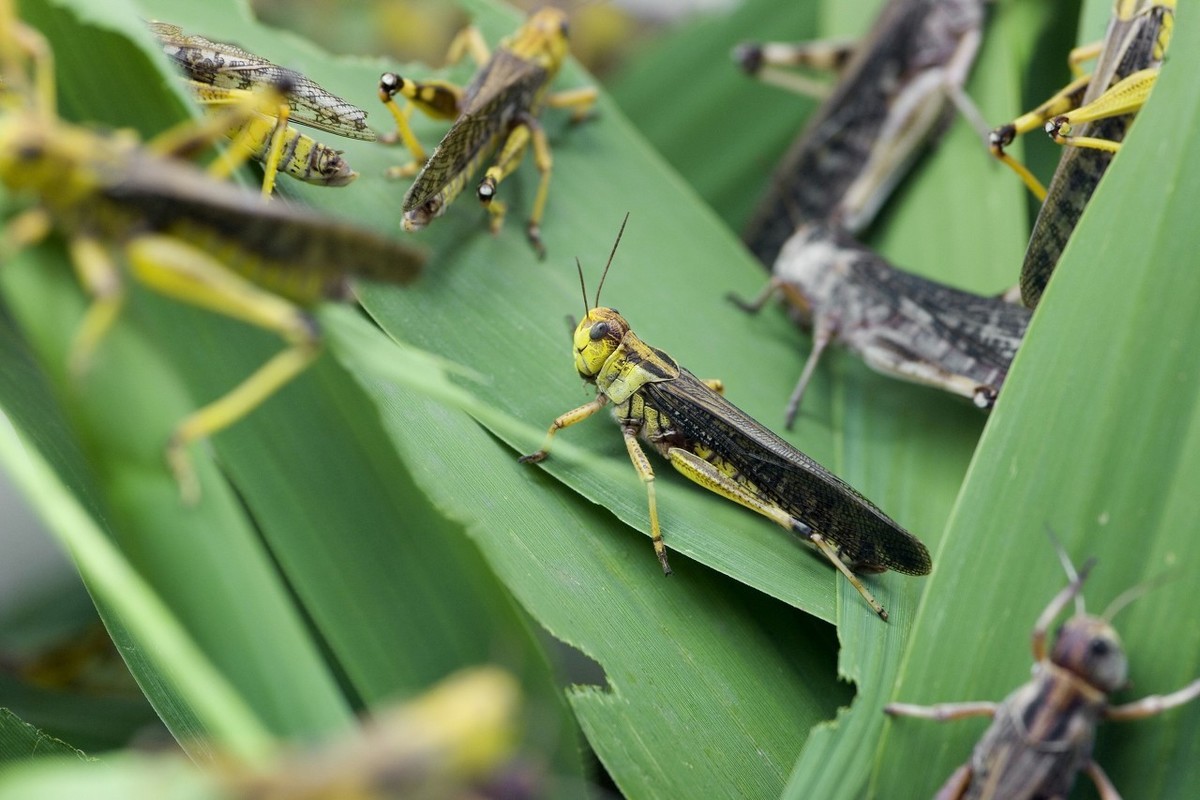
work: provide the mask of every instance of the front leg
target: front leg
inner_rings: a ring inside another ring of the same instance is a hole
[[[583,421],[604,407],[608,401],[607,395],[600,394],[592,401],[565,413],[556,418],[551,424],[542,448],[532,453],[522,456],[518,459],[520,463],[539,463],[546,458],[554,436],[562,429]]]
[[[638,426],[625,424],[622,427],[622,434],[632,463],[647,490],[652,541],[656,555],[662,567],[664,575],[673,574],[668,562],[667,553],[661,532],[656,505],[655,476],[648,459],[637,441]]]

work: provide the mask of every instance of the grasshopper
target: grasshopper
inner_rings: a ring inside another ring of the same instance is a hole
[[[1041,613],[1032,631],[1033,678],[1000,702],[974,702],[920,706],[894,702],[883,709],[890,715],[918,717],[940,721],[988,715],[994,720],[975,748],[969,761],[953,773],[936,796],[938,800],[1010,800],[1067,797],[1080,770],[1088,772],[1103,800],[1120,800],[1120,795],[1092,755],[1096,727],[1102,720],[1140,720],[1189,702],[1200,696],[1200,679],[1165,697],[1154,695],[1118,707],[1109,704],[1108,694],[1127,686],[1128,660],[1111,620],[1118,610],[1141,591],[1139,587],[1118,597],[1101,617],[1085,614],[1080,591],[1091,565],[1090,561],[1077,573],[1069,567],[1070,582]],[[1047,629],[1073,598],[1077,612],[1060,627],[1050,652],[1045,651]]]
[[[269,202],[255,193],[217,180],[174,156],[210,143],[229,127],[243,123],[262,99],[168,131],[143,144],[128,132],[97,132],[57,117],[51,49],[39,33],[17,21],[9,2],[0,2],[0,61],[6,91],[0,97],[0,180],[9,191],[41,201],[11,220],[3,232],[6,243],[17,246],[35,243],[55,227],[63,234],[80,281],[94,299],[72,344],[71,370],[78,378],[121,310],[125,294],[112,251],[120,251],[136,279],[157,292],[279,333],[288,346],[229,393],[192,413],[177,425],[167,444],[167,459],[186,499],[194,500],[199,490],[186,455],[187,445],[236,423],[309,365],[320,353],[320,334],[314,318],[300,307],[345,294],[348,274],[407,283],[418,275],[422,254],[393,240],[311,211]]]
[[[983,410],[992,408],[1031,316],[1030,310],[992,297],[981,297],[896,268],[835,224],[813,221],[801,227],[784,245],[776,260],[771,281],[760,295],[748,303],[730,295],[731,299],[748,312],[758,312],[775,293],[784,295],[797,322],[813,331],[813,347],[786,409],[786,425],[790,430],[809,381],[825,348],[834,341],[859,355],[868,366],[884,374],[917,383],[934,386],[970,399]]]
[[[547,138],[537,116],[543,106],[573,108],[572,121],[583,120],[596,101],[596,89],[587,87],[547,94],[567,55],[567,17],[562,11],[546,7],[533,13],[515,34],[504,40],[494,54],[489,54],[480,34],[471,27],[458,36],[451,48],[451,61],[459,60],[465,51],[470,51],[480,68],[464,90],[442,81],[418,83],[389,72],[380,77],[380,96],[397,120],[398,136],[412,152],[416,165],[424,160],[424,153],[407,123],[407,111],[398,107],[394,98],[398,93],[418,108],[437,118],[451,118],[455,121],[404,196],[402,225],[406,231],[418,231],[443,214],[486,159],[499,147],[499,154],[476,188],[477,197],[489,213],[492,233],[499,232],[507,207],[495,197],[500,182],[515,170],[531,142],[535,163],[541,176],[527,228],[527,236],[541,258],[545,256],[540,234],[553,160]]]
[[[773,263],[781,247],[797,226],[811,220],[835,219],[854,233],[866,227],[928,139],[949,122],[948,98],[972,120],[979,116],[961,90],[980,44],[983,19],[983,0],[890,0],[863,41],[857,45],[789,44],[741,45],[733,55],[746,71],[780,84],[775,64],[844,65],[838,82],[785,155],[743,233],[743,239],[765,266]]]
[[[1080,77],[1032,111],[993,131],[989,138],[991,152],[1015,170],[1042,202],[1021,269],[1020,286],[1022,301],[1030,308],[1036,307],[1069,238],[1095,188],[1156,80],[1172,33],[1175,0],[1117,0],[1104,39],[1099,44],[1073,50],[1069,62],[1077,73],[1079,62],[1090,57],[1098,58],[1093,73]],[[1064,151],[1048,189],[1003,149],[1018,135],[1042,126],[1060,144],[1074,145]]]
[[[179,26],[161,22],[149,22],[148,26],[162,46],[164,52],[188,80],[189,91],[200,104],[214,109],[247,101],[248,95],[261,88],[286,84],[285,104],[263,108],[227,133],[249,151],[252,158],[264,164],[263,194],[271,194],[277,169],[308,183],[325,186],[344,186],[358,177],[339,152],[288,126],[291,121],[356,140],[374,141],[375,135],[366,124],[366,112],[328,91],[312,80],[235,46],[184,33]]]
[[[544,461],[556,432],[586,419],[611,403],[634,468],[647,488],[653,547],[666,575],[671,572],[657,514],[653,468],[637,441],[640,436],[687,478],[774,521],[823,554],[848,580],[880,617],[887,620],[887,613],[853,572],[880,572],[893,569],[906,574],[925,575],[932,569],[929,553],[923,544],[846,483],[724,399],[719,381],[701,381],[662,351],[640,340],[617,310],[598,306],[603,277],[590,310],[584,289],[585,315],[573,332],[574,362],[580,377],[597,387],[596,399],[561,415],[551,424],[543,448],[519,459],[526,464]]]

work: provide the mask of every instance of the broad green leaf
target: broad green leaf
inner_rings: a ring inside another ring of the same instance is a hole
[[[1160,82],[1086,211],[1037,313],[963,488],[907,648],[895,699],[923,703],[1001,698],[1029,677],[1028,634],[1037,615],[1066,581],[1044,531],[1053,529],[1077,563],[1094,556],[1099,561],[1085,589],[1093,610],[1101,609],[1122,590],[1170,571],[1179,578],[1156,588],[1116,618],[1129,654],[1133,688],[1114,697],[1117,702],[1174,690],[1200,675],[1200,625],[1184,612],[1200,557],[1194,533],[1200,387],[1194,307],[1200,284],[1191,263],[1198,244],[1191,213],[1200,176],[1190,146],[1200,128],[1200,89],[1192,79],[1200,65],[1200,24],[1183,14]],[[1125,796],[1190,797],[1197,778],[1200,709],[1193,704],[1149,720],[1101,727],[1095,756]],[[966,758],[983,722],[936,723],[902,718],[889,723],[875,781],[878,796],[923,798]]]

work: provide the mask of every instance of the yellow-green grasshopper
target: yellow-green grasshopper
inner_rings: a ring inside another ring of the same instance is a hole
[[[723,398],[718,381],[702,382],[663,351],[640,340],[617,310],[598,306],[602,278],[590,310],[584,290],[585,314],[573,333],[574,363],[580,377],[596,386],[597,398],[554,419],[542,448],[520,459],[531,464],[545,459],[555,433],[588,418],[611,403],[633,465],[647,488],[653,546],[666,575],[671,572],[658,520],[653,469],[636,439],[642,438],[689,480],[767,517],[822,553],[848,580],[883,620],[888,614],[853,572],[881,572],[889,569],[920,576],[931,571],[931,559],[925,546],[857,491]]]
[[[271,194],[277,170],[308,183],[325,186],[344,186],[358,177],[340,153],[289,126],[294,122],[351,139],[373,141],[376,134],[366,125],[366,112],[323,88],[313,80],[233,45],[185,34],[179,26],[158,21],[147,23],[166,54],[187,78],[189,89],[199,104],[211,109],[246,102],[249,94],[271,86],[284,86],[284,104],[262,106],[238,126],[229,130],[227,135],[264,166],[263,194]]]
[[[71,370],[78,377],[121,311],[125,294],[113,251],[119,251],[135,279],[163,294],[278,333],[288,346],[230,392],[189,415],[176,426],[167,446],[167,458],[187,499],[198,492],[185,450],[189,444],[234,424],[307,367],[320,353],[320,332],[313,317],[302,308],[326,297],[344,295],[349,275],[402,283],[417,277],[422,254],[396,241],[318,213],[269,201],[255,193],[215,179],[175,155],[193,152],[250,116],[262,101],[254,98],[247,104],[174,128],[143,144],[130,132],[99,132],[58,118],[50,48],[39,33],[17,21],[8,0],[0,1],[0,63],[5,91],[0,96],[0,182],[13,194],[32,198],[38,203],[11,220],[3,232],[8,246],[34,243],[56,227],[66,239],[68,251],[83,286],[94,298],[72,346]]]
[[[970,399],[979,409],[990,409],[996,400],[1032,315],[1028,309],[995,297],[979,296],[897,268],[834,223],[814,221],[801,226],[784,244],[773,266],[773,277],[763,292],[749,303],[730,296],[742,309],[756,313],[774,294],[782,294],[796,323],[813,331],[813,347],[786,408],[786,427],[791,428],[810,379],[825,348],[834,342],[859,355],[871,369],[903,380],[933,386]]]
[[[396,118],[399,138],[411,149],[416,163],[424,162],[424,153],[408,125],[407,112],[395,103],[397,93],[433,117],[455,119],[452,126],[422,168],[403,199],[403,229],[415,232],[442,215],[482,164],[499,148],[499,153],[476,188],[477,197],[489,212],[491,231],[500,230],[507,207],[495,197],[500,182],[517,168],[526,150],[532,143],[535,163],[541,176],[527,228],[528,238],[540,256],[545,256],[540,233],[552,169],[552,158],[548,139],[537,117],[543,106],[573,108],[573,120],[583,119],[597,100],[595,88],[585,87],[551,94],[547,93],[566,57],[568,27],[566,13],[550,7],[533,12],[524,24],[491,55],[477,30],[469,28],[457,37],[450,53],[453,61],[470,51],[480,67],[464,90],[443,81],[418,83],[389,72],[380,77],[380,96]]]
[[[1107,695],[1128,686],[1128,659],[1111,621],[1115,613],[1142,590],[1136,587],[1119,596],[1101,616],[1086,614],[1080,592],[1092,562],[1076,572],[1063,555],[1071,582],[1052,599],[1037,619],[1031,636],[1034,661],[1033,677],[998,704],[990,701],[949,703],[930,706],[892,703],[884,709],[887,714],[945,721],[987,715],[994,721],[974,748],[969,760],[951,775],[935,797],[939,800],[1008,800],[1018,798],[1067,798],[1080,771],[1088,772],[1103,800],[1120,800],[1120,795],[1092,755],[1097,725],[1104,720],[1134,720],[1152,716],[1200,698],[1200,678],[1170,695],[1145,697],[1135,702],[1113,706]],[[1062,624],[1048,653],[1046,647],[1048,628],[1074,598],[1077,612]]]
[[[949,122],[950,101],[974,121],[979,115],[961,90],[980,45],[984,13],[982,0],[889,0],[861,43],[743,44],[733,55],[747,72],[790,87],[797,87],[795,78],[777,70],[781,64],[840,68],[839,80],[780,162],[743,233],[743,239],[764,265],[771,266],[785,241],[799,225],[809,221],[836,220],[853,233],[866,227],[920,152],[923,145]],[[800,88],[807,93],[816,93],[815,88]]]
[[[1094,56],[1098,60],[1092,73],[1078,78],[1035,109],[993,131],[989,139],[992,153],[1014,169],[1043,203],[1034,226],[1021,271],[1020,286],[1022,301],[1030,308],[1036,307],[1064,248],[1091,195],[1133,121],[1133,117],[1151,91],[1164,58],[1173,27],[1175,0],[1115,0],[1114,12],[1102,42],[1073,51],[1069,60],[1076,72],[1080,61]],[[1018,135],[1043,126],[1055,141],[1068,145],[1047,189],[1022,165],[1003,150]]]

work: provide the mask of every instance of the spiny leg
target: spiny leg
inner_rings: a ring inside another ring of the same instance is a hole
[[[564,90],[545,96],[544,105],[549,108],[569,108],[573,110],[569,120],[573,123],[581,122],[587,118],[593,110],[598,96],[598,92],[595,87],[581,87],[576,89]]]
[[[1104,139],[1074,136],[1071,132],[1074,126],[1087,122],[1119,116],[1136,112],[1143,106],[1157,79],[1158,68],[1150,68],[1133,73],[1112,86],[1092,102],[1056,116],[1045,124],[1045,129],[1056,143],[1114,152],[1120,149],[1120,143]]]
[[[785,410],[785,427],[789,430],[793,430],[799,407],[808,385],[819,361],[821,355],[832,340],[834,333],[832,326],[823,323],[818,319],[814,325],[813,336],[813,347],[807,359]]]
[[[881,619],[887,620],[887,613],[879,603],[841,559],[836,550],[819,535],[778,506],[757,494],[721,470],[717,466],[692,452],[679,448],[671,448],[667,454],[669,460],[681,474],[705,488],[742,505],[765,516],[787,530],[798,533],[820,550],[849,581]]]
[[[425,114],[434,119],[453,120],[459,115],[462,93],[462,89],[455,84],[439,80],[420,82],[407,79],[395,73],[384,73],[380,78],[378,96],[395,120],[396,133],[380,138],[385,143],[401,142],[412,156],[412,161],[407,164],[390,168],[386,174],[390,177],[409,177],[417,173],[427,160],[428,155],[411,128],[410,119],[413,108],[418,108]],[[394,99],[397,94],[404,97],[407,101],[402,109]]]
[[[505,204],[494,197],[501,181],[515,170],[519,164],[531,137],[530,127],[520,122],[511,131],[494,164],[489,167],[477,188],[477,197],[489,212],[490,218],[489,226],[493,234],[498,233],[503,223],[506,210]]]
[[[737,46],[733,52],[733,59],[748,74],[766,83],[803,95],[821,100],[829,95],[831,88],[828,84],[788,71],[785,67],[800,67],[827,72],[837,72],[852,58],[859,45],[859,41],[845,38],[794,43],[777,42],[745,43]]]
[[[665,575],[673,574],[668,562],[667,553],[661,532],[657,511],[654,473],[649,461],[637,441],[638,428],[628,425],[622,425],[622,434],[632,463],[640,478],[646,487],[647,492],[652,541],[656,555]]]
[[[223,396],[195,411],[177,425],[167,445],[167,459],[186,503],[198,499],[199,487],[186,453],[189,444],[226,428],[244,417],[307,367],[319,354],[320,334],[312,317],[290,302],[259,287],[230,271],[204,251],[172,237],[163,235],[146,235],[134,238],[127,246],[126,250],[133,276],[151,289],[178,300],[223,314],[278,333],[288,346]]]
[[[78,381],[87,370],[98,345],[118,317],[124,301],[124,294],[120,273],[104,244],[96,236],[80,235],[72,238],[68,243],[71,260],[79,281],[93,299],[73,339],[68,363],[71,376]]]
[[[1101,799],[1102,800],[1122,800],[1120,793],[1097,762],[1093,759],[1089,759],[1084,769],[1093,782]]]
[[[553,159],[544,129],[536,119],[529,117],[526,122],[531,131],[534,155],[534,163],[540,174],[539,184],[527,227],[527,236],[540,258],[545,259],[545,249],[540,237],[540,225],[544,213],[553,163]]]
[[[927,719],[941,722],[981,716],[994,717],[999,707],[999,703],[987,701],[948,703],[925,706],[903,703],[889,703],[884,709],[885,713],[892,716],[906,716]]]
[[[1151,695],[1134,702],[1108,708],[1105,712],[1105,718],[1112,720],[1135,720],[1155,715],[1190,702],[1200,696],[1200,678],[1179,690],[1167,695]]]
[[[552,440],[558,431],[582,421],[593,415],[607,404],[608,400],[606,395],[598,395],[593,401],[571,410],[557,417],[551,424],[542,448],[532,453],[522,456],[518,459],[520,463],[539,463],[547,457]]]
[[[1046,189],[1024,165],[1005,152],[1005,148],[1018,136],[1044,126],[1049,120],[1079,106],[1091,80],[1091,76],[1083,76],[1073,81],[1036,108],[1020,116],[1011,123],[994,129],[989,136],[989,148],[993,155],[1012,169],[1040,201],[1045,201]]]

